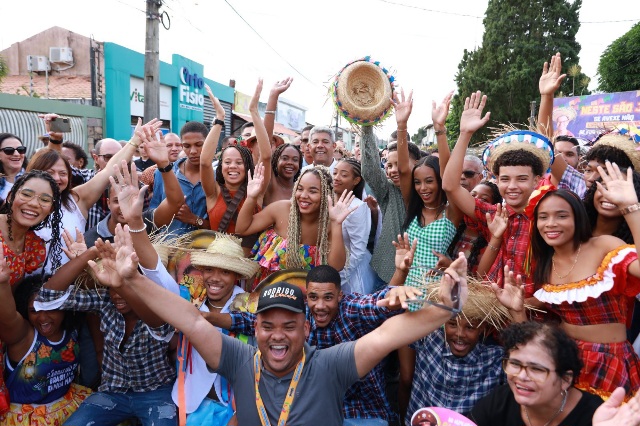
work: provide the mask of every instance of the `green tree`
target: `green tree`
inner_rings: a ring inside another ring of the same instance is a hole
[[[488,136],[487,128],[500,123],[527,123],[530,113],[530,101],[539,101],[538,82],[544,62],[557,52],[561,52],[564,70],[579,63],[580,45],[575,38],[580,26],[578,14],[583,0],[568,1],[562,0],[489,0],[483,23],[485,28],[481,46],[471,51],[465,50],[458,66],[458,72],[455,78],[459,91],[452,101],[453,108],[448,121],[449,137],[457,137],[458,123],[463,109],[464,99],[474,91],[481,90],[488,96],[486,111],[491,111],[491,123],[474,136],[474,142],[486,140]],[[572,91],[571,83],[566,78],[560,90],[567,94]],[[584,75],[579,72],[575,78],[579,83]]]
[[[630,91],[640,89],[640,23],[636,23],[628,32],[608,46],[602,55],[598,66],[599,82],[598,90],[605,92],[611,92]]]
[[[7,76],[9,71],[8,66],[5,59],[1,56],[0,57],[0,83],[1,85],[3,78]]]

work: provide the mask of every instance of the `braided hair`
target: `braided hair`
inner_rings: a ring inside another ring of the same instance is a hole
[[[358,199],[362,200],[362,197],[365,185],[365,182],[361,172],[361,165],[360,161],[359,161],[354,158],[349,157],[345,157],[338,161],[338,163],[344,162],[348,164],[352,169],[353,173],[356,178],[361,178],[357,185],[352,189],[353,193]]]
[[[293,178],[294,182],[299,178],[302,167],[303,161],[303,155],[299,147],[295,145],[291,144],[282,144],[276,148],[272,156],[271,163],[272,172],[275,178],[278,176],[278,163],[283,152],[287,148],[292,148],[296,150],[298,155],[298,171]]]
[[[288,252],[286,262],[287,269],[301,268],[305,268],[304,260],[299,251],[301,238],[300,213],[296,198],[296,194],[301,180],[306,174],[313,174],[317,176],[320,181],[321,193],[321,201],[318,224],[318,235],[316,244],[318,252],[320,256],[320,264],[327,264],[328,253],[329,249],[329,227],[330,223],[328,205],[328,197],[335,201],[332,185],[332,179],[328,168],[323,166],[316,166],[307,169],[301,173],[300,177],[295,182],[292,194],[288,225]],[[295,255],[290,251],[293,247],[295,251]]]
[[[44,180],[49,184],[53,197],[53,202],[50,212],[42,222],[30,228],[30,230],[36,231],[47,227],[51,228],[51,239],[47,241],[50,245],[47,251],[47,257],[43,266],[42,273],[44,277],[45,266],[49,263],[53,266],[51,270],[56,270],[61,266],[62,244],[62,240],[60,232],[62,221],[61,193],[57,184],[50,174],[45,171],[39,170],[33,170],[18,178],[8,195],[6,201],[0,209],[0,214],[6,214],[9,234],[9,239],[12,240],[12,223],[13,205],[16,195],[26,182],[32,179],[40,179]]]
[[[236,149],[240,154],[243,161],[245,172],[244,180],[242,185],[246,187],[248,180],[249,172],[253,175],[254,171],[254,167],[253,158],[250,150],[247,148],[240,145],[230,145],[221,151],[220,160],[218,163],[216,170],[216,182],[221,186],[225,186],[225,181],[223,176],[222,169],[224,159],[224,155],[226,151],[232,149]]]

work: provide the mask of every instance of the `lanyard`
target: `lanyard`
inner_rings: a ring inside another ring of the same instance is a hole
[[[303,349],[302,358],[296,366],[282,409],[277,425],[278,426],[285,426],[288,418],[295,394],[295,390],[301,376],[305,361],[305,354]],[[261,352],[258,350],[254,356],[254,367],[255,383],[256,403],[259,417],[263,426],[271,426],[270,422],[259,391],[259,384],[261,371],[260,366],[261,356]]]

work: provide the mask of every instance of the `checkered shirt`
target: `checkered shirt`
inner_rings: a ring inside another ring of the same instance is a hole
[[[417,239],[418,243],[414,257],[414,259],[405,284],[411,286],[418,286],[423,282],[422,278],[426,270],[420,267],[434,268],[439,259],[432,253],[433,249],[437,252],[445,254],[456,233],[456,228],[450,220],[445,216],[430,223],[424,227],[419,224],[418,217],[414,218],[407,230],[410,241]]]
[[[586,193],[587,190],[584,175],[579,172],[568,164],[558,184],[558,189],[564,189],[573,191],[575,193],[582,199]]]
[[[58,309],[96,312],[101,316],[100,328],[104,335],[104,353],[102,367],[102,379],[98,391],[123,393],[130,390],[136,392],[152,391],[161,386],[174,383],[176,375],[175,370],[167,356],[168,342],[175,331],[168,323],[156,328],[150,327],[138,320],[131,335],[124,342],[125,328],[125,319],[117,310],[106,289],[79,290],[72,287],[66,291],[56,291],[44,288],[40,292],[35,305],[36,309]]]
[[[530,242],[530,219],[523,213],[516,213],[511,206],[506,205],[508,216],[508,225],[503,237],[501,245],[495,261],[486,277],[502,287],[505,263],[516,275],[521,274],[525,286],[525,297],[532,297],[534,290],[532,276],[525,274],[524,268],[527,252]],[[491,241],[491,233],[488,228],[485,214],[489,212],[492,218],[495,214],[497,207],[476,198],[475,217],[469,218],[465,216],[465,222],[469,229],[474,229],[488,241]]]
[[[440,328],[429,335],[421,339],[412,345],[416,352],[416,362],[410,399],[405,424],[410,426],[411,415],[421,407],[430,407],[434,406],[447,408],[462,414],[469,413],[477,401],[488,393],[495,387],[505,381],[502,365],[502,359],[505,353],[501,347],[478,343],[473,350],[463,357],[455,357],[445,343],[444,330]]]
[[[334,346],[344,342],[354,341],[377,328],[387,319],[404,311],[392,311],[377,306],[377,301],[385,298],[389,290],[388,287],[378,292],[366,295],[352,294],[344,295],[340,303],[338,314],[327,327],[319,328],[307,307],[306,316],[311,328],[308,340],[309,345],[322,349]],[[374,369],[347,390],[344,401],[344,410],[345,418],[377,418],[391,421],[394,415],[386,398],[384,374],[382,365],[378,364]],[[232,324],[230,331],[249,335],[254,335],[255,314],[241,312],[230,312]]]

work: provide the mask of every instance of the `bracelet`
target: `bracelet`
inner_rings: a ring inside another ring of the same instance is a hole
[[[621,208],[620,211],[621,215],[626,215],[630,213],[636,212],[636,211],[640,210],[640,203],[636,203],[623,208]]]
[[[215,118],[212,123],[212,127],[214,125],[221,125],[223,128],[225,125],[224,121],[217,118]]]
[[[147,228],[145,225],[144,227],[136,230],[130,228],[129,231],[131,233],[139,233],[144,232],[148,229]]]
[[[434,127],[435,133],[436,137],[437,135],[441,135],[446,134],[447,130],[447,129],[445,126],[443,130],[435,130],[435,129]]]
[[[495,251],[499,251],[499,248],[492,245],[488,243],[487,247],[492,250]]]
[[[405,132],[409,129],[405,128],[401,129],[402,128],[397,128],[397,132]]]
[[[265,114],[271,114],[275,115],[276,114],[276,110],[267,110],[266,112],[265,110]]]
[[[50,138],[49,140],[52,144],[59,145],[63,143],[63,140],[61,139],[57,140],[59,139],[52,139]]]
[[[127,143],[133,146],[137,149],[139,148],[139,145],[133,143],[133,142],[130,141]]]

